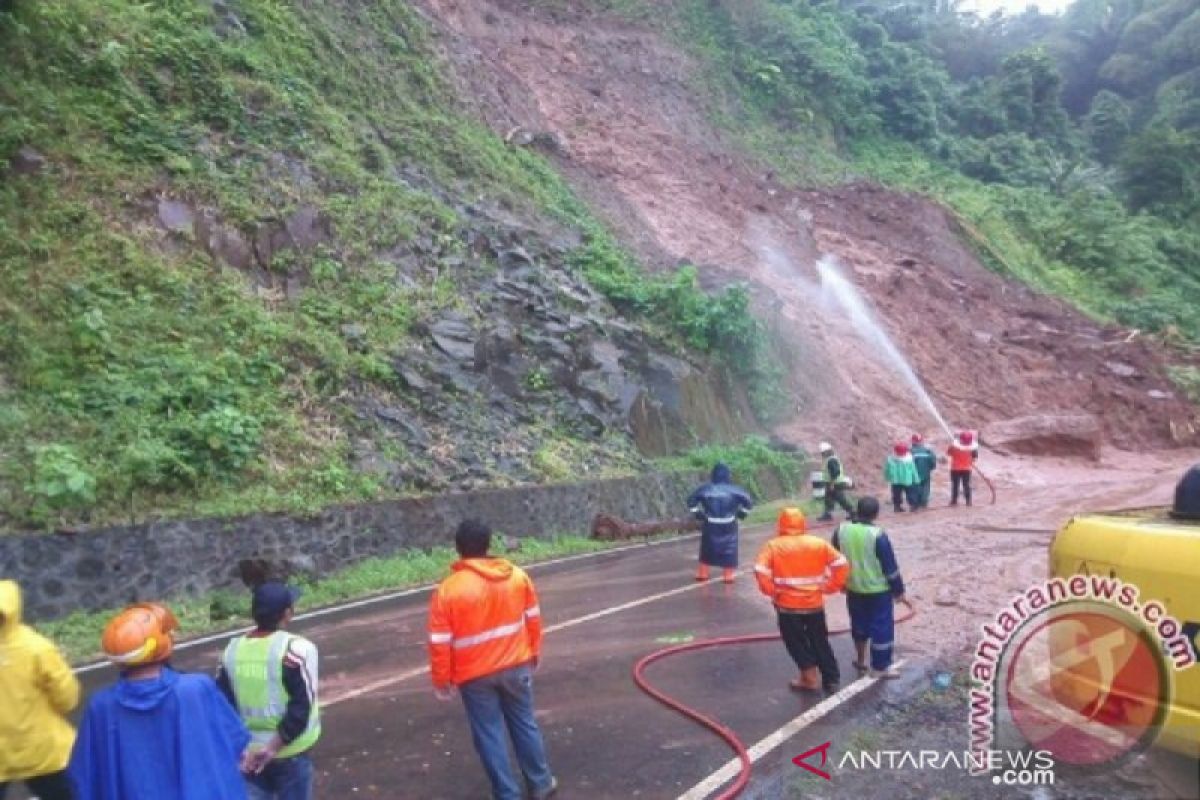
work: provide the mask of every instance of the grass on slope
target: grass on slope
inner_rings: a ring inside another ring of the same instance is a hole
[[[19,2],[0,21],[0,165],[28,145],[49,160],[41,174],[0,179],[0,527],[129,521],[152,515],[204,515],[275,509],[300,510],[380,496],[385,487],[350,468],[348,393],[404,397],[389,361],[417,319],[463,302],[455,277],[465,267],[459,215],[444,195],[496,204],[522,215],[549,214],[583,227],[590,235],[576,265],[634,315],[650,301],[667,336],[768,376],[759,333],[741,294],[732,291],[712,313],[691,275],[651,281],[574,198],[541,156],[513,147],[457,110],[419,16],[404,0],[357,4],[239,0],[224,11],[195,0],[63,0],[55,3]],[[215,267],[186,232],[166,238],[153,218],[159,197],[182,199],[249,237],[300,207],[313,207],[331,222],[336,238],[303,254],[284,249],[261,269],[302,281],[295,298],[255,289],[248,276]],[[399,282],[388,254],[419,243],[435,279]],[[386,441],[382,455],[418,470],[425,455]]]
[[[0,163],[23,145],[35,146],[51,163],[43,174],[0,183],[0,512],[29,523],[131,517],[143,509],[202,514],[266,508],[312,508],[328,502],[372,496],[380,487],[350,471],[335,398],[351,384],[396,390],[388,359],[416,315],[457,301],[451,281],[406,289],[378,255],[421,234],[453,255],[456,215],[436,197],[395,177],[402,165],[413,165],[435,182],[469,181],[482,192],[515,205],[554,207],[570,198],[545,164],[450,111],[419,21],[407,3],[391,0],[359,6],[244,1],[235,6],[245,34],[218,35],[209,5],[183,0],[144,4],[107,0],[69,0],[59,3],[18,3],[14,14],[0,14]],[[223,222],[247,232],[305,203],[331,218],[339,243],[299,257],[289,250],[266,267],[273,272],[312,276],[298,303],[286,305],[252,290],[243,276],[216,270],[189,245],[163,246],[149,230],[155,199],[164,193],[216,211]],[[352,347],[339,332],[347,322],[366,329]]]
[[[394,556],[368,559],[324,577],[319,581],[297,580],[304,593],[298,604],[298,611],[310,610],[389,591],[430,584],[446,576],[449,566],[458,558],[451,547],[439,547],[428,550],[406,551]],[[248,614],[249,596],[247,592],[215,591],[193,598],[172,600],[167,603],[180,622],[183,638],[194,638],[203,634],[250,625]],[[36,623],[35,627],[55,642],[72,662],[78,663],[98,656],[100,635],[106,623],[120,609],[108,609],[95,612],[78,612],[58,620]],[[530,564],[571,555],[603,551],[627,544],[623,542],[602,542],[575,536],[560,536],[549,539],[522,538],[517,552],[502,555],[518,564]]]

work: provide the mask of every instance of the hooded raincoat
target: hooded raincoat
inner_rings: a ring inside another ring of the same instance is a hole
[[[887,483],[893,486],[911,487],[920,483],[917,467],[911,454],[907,453],[902,456],[891,454],[887,457],[884,468],[884,478]]]
[[[690,511],[703,521],[699,561],[707,565],[725,568],[735,568],[738,563],[738,520],[745,518],[753,503],[748,491],[731,482],[731,472],[726,464],[718,463],[712,470],[710,482],[698,488],[688,499],[687,504]]]
[[[807,532],[803,516],[781,516],[776,537],[767,541],[761,549],[755,564],[756,581],[761,592],[772,600],[778,610],[818,610],[824,608],[824,596],[842,591],[849,573],[849,564],[845,557],[825,540]]]
[[[429,620],[429,649],[432,678],[435,686],[459,685],[478,678],[535,660],[540,654],[542,631],[539,602],[533,583],[525,572],[504,558],[464,558],[452,565],[452,574],[440,583],[431,596]]]
[[[14,581],[0,581],[0,691],[0,784],[59,772],[66,767],[74,738],[74,731],[64,717],[79,702],[80,688],[75,675],[52,643],[21,622],[22,607],[20,589]]]
[[[238,761],[251,738],[238,714],[219,691],[213,679],[204,675],[178,673],[166,666],[158,677],[141,680],[119,679],[117,683],[94,694],[86,708],[70,763],[70,773],[76,784],[78,800],[244,800],[247,796]]]

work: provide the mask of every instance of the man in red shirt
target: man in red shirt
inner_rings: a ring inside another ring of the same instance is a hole
[[[450,700],[454,686],[458,688],[470,723],[474,744],[490,780],[495,800],[520,800],[526,796],[514,776],[509,762],[507,732],[531,796],[536,800],[552,797],[558,785],[550,770],[540,729],[534,717],[532,674],[539,662],[542,634],[540,611],[534,586],[525,572],[505,559],[488,557],[492,530],[483,522],[468,519],[459,525],[454,540],[460,559],[452,567],[452,573],[435,588],[431,600],[429,620],[429,650],[435,695],[442,700]]]
[[[975,440],[974,434],[970,431],[961,431],[946,451],[950,461],[952,490],[950,506],[957,506],[960,487],[967,506],[971,506],[972,502],[971,485],[971,473],[978,456],[978,444]]]

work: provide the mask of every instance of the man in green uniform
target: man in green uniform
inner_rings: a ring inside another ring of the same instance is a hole
[[[821,442],[819,448],[823,463],[824,497],[824,512],[817,520],[822,521],[829,521],[833,519],[832,512],[835,503],[843,509],[849,517],[853,518],[854,509],[847,496],[847,492],[853,485],[851,478],[845,473],[840,460],[835,453],[831,444],[827,442]]]

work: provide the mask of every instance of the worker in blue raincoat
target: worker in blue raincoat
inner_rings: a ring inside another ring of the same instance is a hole
[[[687,502],[689,510],[703,522],[698,568],[696,581],[708,581],[710,567],[722,567],[724,583],[732,583],[738,562],[738,521],[746,516],[753,503],[751,496],[745,489],[732,483],[730,468],[722,462],[713,467],[710,482],[705,484],[692,493]]]
[[[101,638],[106,657],[121,670],[119,681],[93,695],[81,720],[68,771],[76,786],[76,800],[247,800],[247,791],[240,770],[251,735],[210,676],[175,672],[168,664],[178,623],[170,610],[160,604],[140,603],[126,609],[111,620]]]

